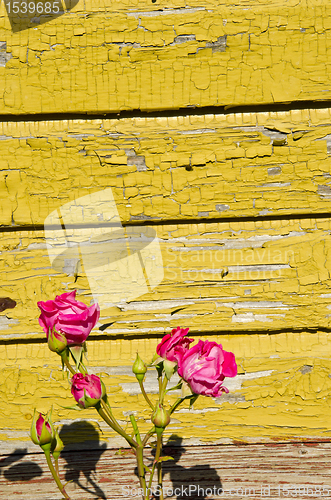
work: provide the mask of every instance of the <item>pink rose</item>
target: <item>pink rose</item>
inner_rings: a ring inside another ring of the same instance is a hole
[[[171,333],[164,336],[160,344],[159,343],[156,350],[158,355],[163,358],[176,363],[177,361],[176,357],[176,353],[180,353],[184,354],[188,349],[191,342],[193,342],[193,339],[183,338],[188,334],[189,328],[185,329],[178,327],[173,329]]]
[[[178,373],[189,385],[193,393],[198,394],[215,397],[219,396],[224,392],[229,392],[222,384],[225,377],[233,377],[237,375],[237,366],[235,360],[234,354],[223,350],[221,345],[213,342],[199,340],[198,344],[192,347],[184,353],[177,352],[178,369]]]
[[[30,435],[33,442],[38,445],[43,446],[52,443],[54,436],[55,431],[51,422],[49,415],[46,415],[46,419],[41,413],[37,414],[35,412],[31,427]]]
[[[85,376],[81,373],[76,373],[71,380],[71,392],[79,406],[82,408],[86,408],[96,406],[100,400],[105,394],[104,386],[99,377],[95,375],[85,375]]]
[[[45,302],[38,302],[38,306],[41,310],[41,314],[39,318],[39,324],[44,329],[48,340],[49,332],[54,329],[62,334],[66,337],[68,346],[75,345],[80,345],[85,342],[89,334],[98,321],[100,314],[99,305],[95,304],[89,307],[75,299],[76,290],[69,293],[65,293],[59,296],[56,296],[55,300],[49,300]]]

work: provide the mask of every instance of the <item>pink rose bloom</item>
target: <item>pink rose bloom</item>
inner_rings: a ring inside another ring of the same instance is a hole
[[[221,345],[213,342],[199,340],[198,344],[192,347],[184,353],[177,352],[178,369],[178,373],[189,385],[193,393],[207,396],[218,397],[224,392],[229,392],[222,384],[225,377],[233,377],[237,375],[237,367],[233,353],[224,351]]]
[[[81,373],[76,373],[71,380],[71,392],[79,406],[83,408],[87,408],[92,406],[96,406],[105,393],[103,386],[99,377],[95,375],[85,375],[85,376]]]
[[[99,305],[95,304],[89,307],[75,299],[76,290],[69,293],[65,293],[59,296],[56,296],[55,300],[49,300],[45,302],[38,302],[38,306],[41,310],[41,314],[39,318],[39,324],[44,330],[48,338],[50,331],[55,330],[61,333],[66,337],[68,346],[75,345],[80,345],[84,343],[91,331],[98,321],[100,314]]]
[[[176,352],[184,354],[183,353],[187,351],[191,342],[193,342],[193,339],[183,338],[188,334],[189,328],[185,329],[178,327],[173,329],[171,333],[164,336],[160,344],[158,344],[156,351],[159,356],[163,358],[176,363],[177,361],[175,356]]]

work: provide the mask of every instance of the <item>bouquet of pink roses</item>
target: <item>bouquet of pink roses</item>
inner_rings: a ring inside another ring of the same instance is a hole
[[[187,336],[189,329],[177,327],[169,334],[165,335],[158,345],[153,359],[148,365],[137,355],[132,368],[140,387],[143,397],[150,408],[152,426],[145,436],[141,436],[134,414],[130,415],[132,430],[131,434],[124,430],[114,416],[108,400],[106,387],[100,377],[89,373],[83,361],[83,355],[86,351],[86,340],[99,319],[100,312],[97,303],[89,307],[75,299],[76,291],[58,296],[53,300],[37,303],[41,311],[39,322],[46,334],[50,350],[60,355],[62,360],[62,366],[71,373],[71,392],[79,409],[94,407],[105,422],[128,442],[136,457],[141,491],[143,500],[149,500],[151,496],[151,487],[155,471],[157,470],[158,488],[162,500],[162,462],[171,457],[162,457],[162,438],[164,430],[170,422],[172,413],[187,399],[191,405],[200,395],[216,397],[228,391],[223,385],[224,377],[234,377],[237,373],[237,367],[233,353],[223,350],[222,346],[214,342],[199,340],[196,345],[190,346],[195,341]],[[31,428],[31,440],[43,449],[48,465],[56,483],[64,498],[70,499],[59,477],[58,458],[63,448],[63,444],[51,420],[51,411],[44,415],[35,412]],[[152,402],[144,389],[144,380],[148,367],[156,369],[159,386],[158,401]],[[156,450],[155,457],[148,479],[143,460],[143,451],[154,434],[156,438]],[[181,395],[173,405],[167,408],[164,402],[166,392],[181,388]],[[174,387],[167,389],[169,381],[176,371],[181,379]]]

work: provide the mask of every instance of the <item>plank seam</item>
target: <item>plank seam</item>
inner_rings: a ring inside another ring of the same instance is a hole
[[[42,121],[75,120],[88,119],[90,120],[105,119],[114,120],[112,119],[158,118],[183,117],[193,115],[197,116],[206,115],[225,116],[230,114],[276,112],[288,112],[302,110],[306,110],[327,109],[331,108],[331,100],[301,100],[303,101],[284,102],[261,104],[256,105],[252,104],[239,106],[234,104],[229,104],[225,106],[205,106],[197,107],[193,105],[183,108],[168,109],[153,111],[145,111],[140,109],[116,111],[105,113],[94,113],[84,112],[80,113],[74,112],[41,113],[33,114],[0,114],[0,122],[11,122]]]

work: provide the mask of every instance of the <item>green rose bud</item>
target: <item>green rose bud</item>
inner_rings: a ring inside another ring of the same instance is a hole
[[[51,421],[51,412],[44,417],[41,413],[37,414],[35,410],[30,432],[30,436],[33,442],[38,445],[41,446],[44,451],[51,448],[51,445],[55,435],[55,431],[53,425]]]
[[[145,374],[147,371],[147,366],[139,356],[138,352],[137,355],[137,356],[135,361],[132,367],[132,371],[136,376],[137,380],[141,382],[144,380]]]
[[[48,343],[49,349],[53,352],[60,354],[66,349],[67,345],[67,340],[65,336],[62,333],[58,332],[54,329],[49,332],[50,333],[48,337]]]
[[[165,428],[170,422],[170,415],[168,411],[164,409],[164,407],[159,403],[152,415],[151,420],[153,424],[154,424],[156,429],[156,432],[159,436],[163,432]]]
[[[60,454],[64,447],[64,445],[61,439],[60,438],[57,430],[55,430],[55,433],[52,445],[52,447],[51,451],[54,458],[56,460],[58,459]]]

